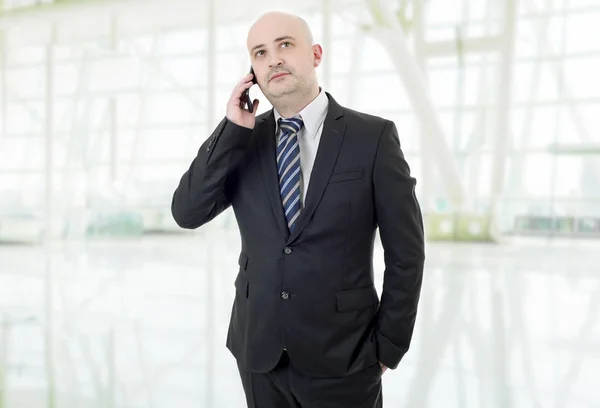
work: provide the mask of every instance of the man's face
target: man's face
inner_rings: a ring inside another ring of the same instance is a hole
[[[320,64],[320,46],[310,44],[308,33],[297,20],[281,18],[271,18],[266,20],[258,22],[251,30],[248,37],[248,47],[255,74],[262,91],[269,100],[281,98],[290,95],[308,93],[316,81],[315,67]]]

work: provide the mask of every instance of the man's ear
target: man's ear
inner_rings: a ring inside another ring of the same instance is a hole
[[[321,46],[322,45],[316,44],[312,46],[313,55],[314,63],[314,67],[318,67],[321,64],[323,55],[323,50]]]

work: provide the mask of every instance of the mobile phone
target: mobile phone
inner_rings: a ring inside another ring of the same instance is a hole
[[[243,100],[246,104],[247,108],[250,113],[253,113],[254,109],[253,102],[250,98],[249,91],[249,89],[246,89],[243,94],[242,97]],[[249,73],[253,74],[253,76],[252,80],[253,84],[257,84],[256,75],[255,75],[252,67],[251,66]]]

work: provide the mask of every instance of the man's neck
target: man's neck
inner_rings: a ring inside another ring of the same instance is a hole
[[[313,101],[316,99],[320,92],[320,87],[316,87],[307,97],[300,99],[296,99],[292,94],[288,101],[283,101],[276,108],[279,113],[283,118],[287,118],[292,117],[297,114],[301,111]]]

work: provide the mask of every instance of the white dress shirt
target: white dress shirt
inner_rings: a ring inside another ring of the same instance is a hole
[[[306,200],[306,195],[320,140],[322,133],[324,120],[327,114],[329,101],[325,93],[322,89],[318,96],[299,113],[302,118],[304,125],[298,134],[300,153],[301,179],[300,183],[301,201],[301,207],[303,207]],[[274,113],[276,128],[277,144],[281,135],[277,124],[281,114],[274,108]]]

